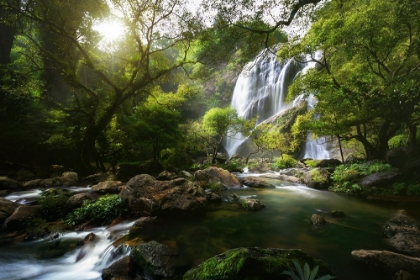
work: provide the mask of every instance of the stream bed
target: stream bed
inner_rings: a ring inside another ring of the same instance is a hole
[[[413,205],[382,203],[375,203],[344,195],[311,189],[305,186],[273,180],[269,181],[276,185],[276,189],[257,189],[249,188],[233,189],[223,192],[223,202],[219,205],[213,206],[206,212],[196,216],[165,220],[146,230],[138,237],[145,241],[155,240],[178,248],[180,261],[186,267],[194,266],[211,257],[233,248],[256,246],[266,248],[300,249],[316,258],[321,259],[330,264],[338,279],[381,279],[377,272],[365,269],[363,265],[353,260],[351,256],[351,250],[370,249],[380,250],[389,249],[383,239],[381,228],[386,221],[394,215],[402,211],[418,220],[420,216],[420,210]],[[101,271],[115,261],[128,253],[128,249],[114,248],[113,243],[116,239],[126,234],[133,221],[117,225],[110,229],[98,228],[84,232],[72,233],[64,233],[59,241],[43,240],[17,243],[9,242],[0,242],[0,279],[101,279]],[[242,197],[257,198],[265,204],[266,208],[257,212],[245,211],[231,199],[233,192]],[[100,239],[94,246],[88,248],[75,245],[90,232],[94,232]],[[311,226],[310,219],[313,213],[321,214],[329,223],[321,229],[316,229]],[[332,218],[329,213],[333,210],[342,210],[346,216],[342,218]],[[19,194],[14,192],[13,198],[18,200]],[[64,249],[65,253],[57,253]]]

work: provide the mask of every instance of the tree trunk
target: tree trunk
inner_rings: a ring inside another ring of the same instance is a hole
[[[417,143],[416,136],[417,130],[417,126],[410,121],[406,121],[405,123],[406,123],[409,133],[408,134],[407,145],[411,147],[416,147]]]
[[[0,65],[5,65],[10,63],[10,55],[14,41],[14,37],[17,31],[16,26],[16,17],[15,19],[16,13],[8,11],[3,10],[0,10]],[[20,3],[20,0],[15,0],[12,4],[17,6],[11,8],[18,9],[15,7],[19,7]]]

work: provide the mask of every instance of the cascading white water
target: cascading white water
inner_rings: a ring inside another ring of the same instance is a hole
[[[255,60],[247,65],[239,76],[235,86],[231,103],[231,107],[235,108],[239,116],[249,120],[258,115],[256,125],[277,114],[286,109],[284,102],[287,92],[288,87],[299,72],[303,69],[304,65],[291,60],[281,64],[271,52],[262,52]],[[227,138],[224,146],[230,158],[236,152],[238,148],[246,139],[240,134],[238,134],[234,137]]]
[[[307,139],[305,145],[305,153],[303,158],[320,159],[329,159],[330,155],[328,151],[325,137],[321,137],[314,139],[313,140],[312,135],[309,130],[308,132]],[[307,103],[308,109],[312,109],[316,105],[316,101],[314,97],[311,95],[306,99]]]
[[[282,63],[279,62],[274,54],[264,51],[257,58],[246,66],[238,78],[234,90],[231,103],[231,107],[236,109],[239,116],[249,120],[258,115],[256,126],[269,118],[282,112],[290,107],[299,104],[298,100],[289,105],[284,103],[288,89],[299,72],[305,73],[309,69],[314,67],[316,63],[299,63],[292,59]],[[243,144],[246,139],[240,133],[233,137],[226,138],[224,147],[230,157],[237,152],[238,148]],[[306,148],[314,152],[315,148],[325,150],[325,146],[314,144],[311,139],[311,144]],[[319,159],[318,155],[325,157],[326,153],[316,152],[314,159]],[[298,97],[300,101],[302,97]]]

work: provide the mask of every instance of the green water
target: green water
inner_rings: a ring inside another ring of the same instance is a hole
[[[234,248],[246,246],[257,246],[267,248],[298,248],[317,258],[321,259],[330,264],[338,279],[383,279],[379,272],[365,269],[363,265],[351,259],[351,251],[361,249],[373,249],[377,250],[388,249],[382,238],[381,227],[389,218],[405,208],[401,205],[389,204],[378,204],[347,196],[324,191],[319,191],[300,186],[292,186],[273,189],[256,189],[246,188],[230,190],[223,192],[224,200],[220,206],[216,206],[210,211],[205,213],[201,216],[167,221],[151,229],[146,240],[155,240],[165,243],[175,245],[179,248],[180,257],[187,263],[194,266],[215,255]],[[259,212],[247,212],[234,202],[230,201],[230,196],[234,193],[243,196],[251,196],[262,201],[267,207]],[[321,214],[329,223],[321,230],[312,228],[310,218],[313,213]],[[347,215],[343,218],[335,219],[328,214],[332,210],[342,210]],[[413,207],[407,210],[412,215],[418,218],[418,211]]]

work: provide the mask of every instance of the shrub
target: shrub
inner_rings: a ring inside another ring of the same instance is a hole
[[[232,159],[230,160],[224,164],[221,165],[221,168],[228,170],[230,172],[243,172],[243,168],[244,166],[239,163],[236,159]]]
[[[283,169],[288,168],[295,167],[295,166],[297,162],[298,161],[291,156],[287,154],[283,154],[281,157],[277,158],[275,162],[272,164],[273,168]]]
[[[70,195],[62,190],[56,189],[50,189],[50,190],[43,192],[38,200],[38,203],[41,207],[42,216],[48,220],[52,220],[64,217],[67,213],[67,209],[65,205]]]
[[[308,167],[316,167],[316,166],[320,161],[321,160],[316,160],[308,159],[304,161],[304,164]]]
[[[322,174],[320,170],[318,169],[312,169],[310,172],[311,179],[315,182],[317,183],[324,184],[328,182],[328,176],[326,174]]]
[[[336,192],[355,193],[361,189],[356,183],[362,176],[366,176],[374,173],[393,170],[393,168],[388,164],[378,161],[372,161],[370,162],[362,163],[344,164],[337,167],[331,177],[334,183],[334,187],[329,189]]]
[[[124,214],[127,210],[126,206],[122,200],[119,196],[115,194],[113,195],[106,195],[101,197],[98,201],[94,202],[88,201],[84,201],[84,204],[79,208],[75,210],[71,213],[67,215],[66,222],[70,225],[74,226],[74,225],[89,221],[98,222],[102,224],[106,224],[110,223],[113,219],[119,217]]]

